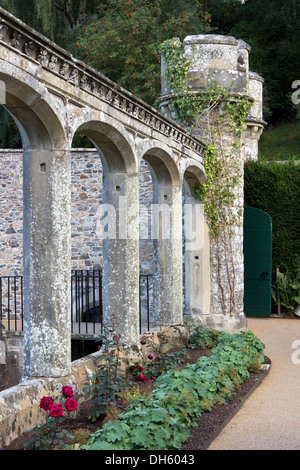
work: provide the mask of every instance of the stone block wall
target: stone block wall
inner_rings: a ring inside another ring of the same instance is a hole
[[[98,153],[93,149],[74,149],[71,156],[72,226],[72,240],[71,257],[72,269],[102,269],[102,242],[99,230],[99,220],[100,214],[99,207],[103,201],[102,188],[102,165]],[[22,259],[23,251],[23,173],[22,150],[5,150],[1,149],[0,154],[0,186],[1,190],[0,207],[0,276],[23,275]],[[140,265],[141,273],[152,273],[152,260],[153,244],[147,229],[150,217],[150,207],[152,203],[152,178],[147,164],[142,159],[140,177],[140,208],[141,226]]]
[[[22,153],[18,150],[1,150],[0,159],[0,186],[1,190],[0,207],[0,275],[6,276],[22,274],[23,270],[22,263],[22,258],[23,250],[22,246],[23,240],[23,206]]]

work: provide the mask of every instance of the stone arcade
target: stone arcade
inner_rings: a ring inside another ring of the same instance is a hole
[[[203,162],[205,145],[199,132],[192,135],[170,118],[168,111],[168,91],[163,80],[160,112],[140,100],[0,8],[0,79],[5,85],[5,106],[17,123],[23,141],[24,209],[23,229],[24,247],[23,253],[25,325],[24,350],[24,378],[47,377],[68,377],[71,371],[70,347],[71,187],[70,155],[73,136],[78,132],[88,137],[95,145],[102,163],[104,202],[118,208],[120,196],[125,203],[122,214],[117,213],[117,234],[126,226],[131,231],[124,237],[106,238],[103,242],[103,305],[105,323],[121,333],[124,343],[131,345],[139,342],[139,260],[138,179],[142,158],[149,165],[153,181],[154,203],[167,204],[170,209],[170,230],[167,239],[161,232],[154,245],[154,282],[155,316],[157,326],[181,324],[183,318],[182,289],[182,185],[184,181],[191,204],[196,204],[191,195],[194,185],[203,183],[206,177]],[[236,80],[237,92],[246,89],[253,102],[243,137],[243,159],[257,158],[257,143],[264,126],[262,118],[262,78],[248,70],[248,58],[249,48],[244,42],[231,37],[211,35],[200,35],[185,38],[186,54],[190,52],[191,42],[195,43],[199,59],[194,63],[190,73],[193,78],[215,77],[223,87]],[[245,328],[246,320],[243,310],[243,239],[242,226],[237,231],[234,246],[237,263],[237,301],[235,311],[221,312],[218,281],[210,261],[213,244],[209,242],[207,228],[205,224],[198,235],[200,243],[186,251],[185,293],[187,305],[194,319],[204,325],[231,330]],[[243,179],[238,192],[238,204],[243,208]]]

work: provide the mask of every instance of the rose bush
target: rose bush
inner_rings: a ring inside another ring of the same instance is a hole
[[[37,425],[33,429],[33,439],[25,443],[25,447],[31,446],[33,449],[42,450],[53,450],[56,446],[68,448],[69,446],[61,439],[64,437],[73,438],[74,436],[65,431],[62,426],[64,413],[64,406],[67,411],[71,412],[77,410],[77,401],[73,398],[74,396],[73,388],[69,386],[63,386],[61,392],[62,395],[65,400],[65,403],[54,403],[54,401],[51,397],[45,396],[41,398],[39,406],[42,410],[49,411],[48,420],[46,424]]]
[[[179,450],[184,442],[189,439],[191,426],[196,426],[201,414],[210,410],[216,404],[225,402],[249,375],[250,371],[257,372],[264,358],[264,344],[250,331],[244,331],[234,334],[220,331],[216,332],[212,330],[210,335],[205,333],[205,343],[201,330],[197,330],[205,347],[213,342],[215,343],[209,356],[201,356],[194,365],[187,364],[182,370],[170,369],[160,375],[157,380],[150,396],[141,396],[131,402],[118,419],[107,421],[100,430],[90,436],[88,443],[80,448],[87,450]]]

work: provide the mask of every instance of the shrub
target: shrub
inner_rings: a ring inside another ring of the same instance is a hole
[[[92,435],[87,445],[82,447],[87,450],[165,450],[180,449],[182,445],[189,437],[189,427],[196,426],[199,418],[204,411],[210,409],[214,404],[221,403],[231,396],[235,388],[249,376],[249,369],[253,369],[254,365],[262,363],[264,345],[249,331],[231,335],[225,332],[218,332],[218,342],[211,352],[210,356],[201,356],[194,365],[188,365],[182,370],[169,370],[163,373],[157,380],[153,389],[151,397],[137,397],[116,420],[107,422],[99,431]],[[201,335],[199,328],[197,334]]]
[[[211,32],[210,15],[202,11],[201,6],[197,0],[192,0],[188,2],[177,2],[178,17],[174,15],[172,11],[168,12],[162,0],[155,0],[151,2],[138,0],[130,0],[126,2],[119,0],[109,0],[104,4],[100,4],[98,10],[98,17],[89,25],[84,28],[84,34],[78,41],[77,46],[82,54],[83,60],[100,71],[114,81],[152,105],[160,94],[161,90],[161,60],[158,50],[159,45],[167,39],[178,36],[182,39],[189,34]]]
[[[272,238],[272,275],[273,299],[276,303],[277,280],[276,275],[276,268],[280,268],[280,272],[284,275],[279,281],[280,294],[287,311],[293,310],[297,305],[299,298],[300,272],[300,224],[299,211],[300,189],[300,166],[292,160],[284,163],[274,162],[270,163],[262,162],[248,162],[245,167],[245,204],[266,211],[272,218],[273,233]]]

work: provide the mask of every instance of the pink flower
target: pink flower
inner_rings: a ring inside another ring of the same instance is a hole
[[[63,414],[63,408],[62,404],[56,404],[52,405],[49,412],[49,416],[52,417],[56,418],[62,416]]]
[[[70,397],[66,400],[65,406],[68,411],[72,411],[76,410],[77,406],[77,401],[74,399]]]
[[[40,405],[39,405],[43,410],[48,411],[51,407],[53,404],[53,399],[49,397],[43,397],[40,401]]]
[[[153,355],[151,354],[149,354],[148,357],[149,359],[153,359]]]
[[[146,340],[142,340],[141,343],[142,345],[146,344]]]
[[[61,393],[62,393],[64,397],[73,397],[74,395],[72,387],[68,386],[63,386],[62,389]]]
[[[138,377],[138,380],[141,381],[146,381],[146,376],[144,374],[140,374]]]

